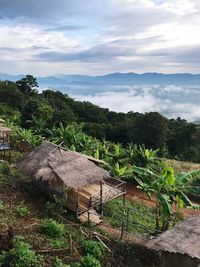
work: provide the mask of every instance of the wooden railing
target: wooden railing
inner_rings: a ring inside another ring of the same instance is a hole
[[[126,183],[125,182],[115,178],[110,178],[105,181],[100,183],[100,191],[90,196],[90,203],[91,207],[95,207],[93,206],[98,205],[106,202],[114,198],[124,194],[126,193],[125,186]],[[103,188],[103,184],[108,185],[112,188],[109,189],[105,189]]]

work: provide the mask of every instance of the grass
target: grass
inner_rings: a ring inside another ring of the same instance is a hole
[[[17,215],[22,218],[23,217],[27,217],[27,216],[29,213],[29,211],[27,207],[23,205],[22,205],[15,207],[14,210]]]
[[[125,208],[123,208],[123,204],[121,199],[114,199],[114,200],[105,204],[104,209],[103,207],[104,220],[112,226],[116,228],[120,228],[121,229],[123,222],[126,227],[127,215],[127,210],[130,209],[128,222],[128,231],[133,233],[145,235],[149,235],[153,233],[155,228],[155,222],[154,209],[147,207],[143,204],[132,201],[128,201],[127,199],[126,203]]]
[[[196,163],[189,162],[183,161],[173,160],[169,159],[165,159],[164,162],[168,165],[172,167],[175,171],[176,173],[185,172],[189,172],[195,170],[199,170],[200,168],[200,164]]]

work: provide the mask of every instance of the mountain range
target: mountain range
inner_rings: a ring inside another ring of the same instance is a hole
[[[171,74],[155,73],[145,73],[141,74],[133,73],[111,73],[109,74],[100,76],[80,75],[59,75],[43,77],[37,77],[38,82],[40,87],[57,87],[55,88],[65,87],[72,84],[76,85],[92,85],[96,84],[103,85],[101,84],[114,85],[148,85],[146,84],[153,85],[151,84],[167,85],[171,84],[176,85],[200,85],[200,74],[180,73]],[[0,80],[8,80],[15,81],[20,79],[25,75],[11,75],[3,73],[0,73]]]
[[[88,101],[102,107],[108,108],[113,111],[120,112],[127,112],[132,111],[146,113],[144,112],[156,111],[170,118],[180,117],[192,121],[200,121],[200,109],[199,105],[200,101],[200,74],[179,73],[175,74],[149,73],[140,74],[132,73],[113,73],[100,76],[78,75],[59,75],[44,77],[36,77],[39,84],[39,91],[49,88],[60,91],[79,101]],[[20,79],[25,75],[17,75],[1,74],[0,72],[0,79],[15,81]]]

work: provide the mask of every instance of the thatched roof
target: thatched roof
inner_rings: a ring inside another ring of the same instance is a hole
[[[18,164],[20,168],[24,174],[30,176],[34,179],[38,180],[49,181],[61,179],[67,187],[72,188],[79,188],[89,184],[92,184],[107,178],[110,177],[108,172],[94,164],[94,163],[85,156],[79,153],[72,151],[67,151],[59,147],[52,143],[45,141],[33,151],[23,156],[19,159]]]
[[[5,123],[5,120],[1,118],[0,119],[0,124]]]
[[[4,132],[8,133],[12,132],[12,129],[2,126],[0,126],[0,132]]]
[[[163,233],[158,237],[155,239],[148,242],[148,247],[158,250],[165,251],[167,251],[175,253],[186,254],[193,258],[197,258],[200,259],[200,216],[193,216],[188,219],[177,225],[171,230],[169,230]]]

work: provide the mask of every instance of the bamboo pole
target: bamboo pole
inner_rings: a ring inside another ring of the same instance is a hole
[[[126,231],[128,231],[129,221],[130,209],[128,207],[127,211],[126,222]]]
[[[124,220],[122,223],[121,229],[121,233],[120,240],[124,239],[123,238],[124,230]]]
[[[73,248],[72,237],[70,233],[69,238],[69,248],[71,254],[73,252]]]
[[[126,204],[126,196],[127,195],[123,194],[123,206],[127,205]]]
[[[103,190],[102,181],[100,181],[100,212],[102,216],[103,214],[102,215],[103,212]]]
[[[78,218],[79,206],[79,188],[77,191],[77,200],[76,213],[76,214]]]

